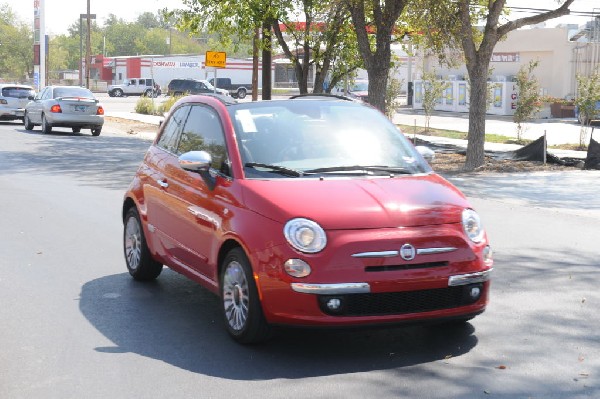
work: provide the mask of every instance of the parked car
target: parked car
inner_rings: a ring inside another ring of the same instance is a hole
[[[228,96],[229,92],[224,89],[215,88],[212,84],[205,80],[201,80],[189,78],[178,78],[170,81],[167,88],[167,95],[175,96],[179,96],[191,94],[201,94],[214,93]]]
[[[347,89],[342,85],[337,87],[332,90],[332,93],[337,94],[344,95],[353,99],[361,100],[362,101],[368,103],[368,93],[369,81],[365,79],[357,79]]]
[[[23,122],[26,130],[33,130],[35,126],[41,125],[42,133],[50,133],[54,127],[71,128],[74,133],[78,133],[83,129],[90,129],[93,136],[100,135],[104,122],[104,108],[88,88],[73,86],[47,86],[26,105]]]
[[[228,333],[240,343],[253,343],[268,339],[273,325],[324,327],[372,326],[414,322],[463,322],[485,311],[488,299],[493,262],[490,246],[479,216],[457,188],[435,173],[412,144],[380,111],[359,102],[313,96],[294,99],[242,103],[205,96],[187,96],[173,106],[125,194],[122,211],[124,225],[123,244],[127,269],[135,280],[153,280],[159,276],[164,265],[188,277],[220,296],[220,308]]]
[[[153,79],[145,78],[137,78],[135,79],[125,79],[122,84],[114,85],[109,85],[107,89],[108,95],[111,97],[119,97],[133,95],[138,95],[150,97],[156,97],[162,94],[160,86]]]
[[[215,83],[215,79],[213,78],[208,81],[213,85],[218,88],[224,89],[228,91],[230,95],[234,98],[244,99],[248,92],[252,93],[252,84],[236,84],[231,82],[233,81],[229,78],[216,78],[216,86]]]
[[[34,90],[31,86],[14,84],[0,84],[0,120],[8,121],[17,120],[23,120],[25,106],[35,94]]]

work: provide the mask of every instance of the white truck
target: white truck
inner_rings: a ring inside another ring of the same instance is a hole
[[[153,79],[141,78],[135,78],[133,79],[125,79],[120,85],[109,85],[107,90],[110,97],[119,97],[133,95],[141,95],[151,97],[158,97],[161,93],[161,88]]]

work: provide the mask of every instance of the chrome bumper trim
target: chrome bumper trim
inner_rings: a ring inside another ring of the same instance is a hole
[[[454,247],[442,247],[438,248],[429,248],[417,249],[417,253],[418,255],[423,254],[423,255],[434,254],[446,253],[454,251],[458,249]]]
[[[370,293],[370,287],[368,283],[351,283],[329,284],[316,284],[296,283],[292,283],[291,286],[293,290],[300,293],[304,293],[322,295],[334,295],[349,294]]]
[[[367,258],[388,257],[394,257],[399,255],[399,251],[380,251],[378,252],[367,252],[359,253],[351,255],[352,257],[361,258]]]
[[[400,252],[396,250],[390,250],[392,251],[387,251],[367,252],[352,254],[351,257],[362,258],[370,258],[389,257],[393,257],[398,256]],[[451,252],[458,249],[454,247],[441,247],[439,248],[422,248],[416,250],[417,255],[426,255],[446,253]]]
[[[493,269],[487,269],[489,270],[468,274],[450,276],[448,280],[448,286],[458,286],[465,285],[473,283],[479,283],[487,281],[491,278],[491,276]]]

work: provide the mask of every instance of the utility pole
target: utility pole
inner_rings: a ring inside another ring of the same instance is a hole
[[[91,43],[91,29],[90,0],[87,0],[87,29],[86,52],[86,89],[90,87],[90,79],[91,49],[90,50]]]

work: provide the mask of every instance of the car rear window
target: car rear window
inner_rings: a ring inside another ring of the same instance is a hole
[[[2,88],[2,97],[21,98],[27,98],[34,95],[35,94],[33,89],[14,87],[6,87]]]
[[[76,87],[71,87],[67,88],[56,88],[54,91],[54,98],[65,97],[75,97],[90,98],[94,98],[93,93],[89,90],[84,88]]]

